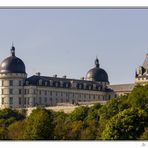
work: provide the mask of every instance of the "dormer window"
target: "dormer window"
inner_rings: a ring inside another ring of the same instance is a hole
[[[53,80],[50,80],[50,86],[53,86]]]
[[[48,84],[48,82],[45,82],[45,86],[49,85]]]
[[[57,83],[56,81],[55,86],[58,87],[58,82]]]
[[[26,81],[26,85],[29,85],[29,81]]]
[[[79,89],[82,89],[82,84],[79,84]]]
[[[39,85],[42,85],[42,80],[40,78],[39,83]]]
[[[66,83],[66,87],[67,89],[69,85],[67,84],[69,83]]]
[[[60,86],[63,87],[63,81],[60,81]]]

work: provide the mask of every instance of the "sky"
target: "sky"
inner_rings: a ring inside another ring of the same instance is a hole
[[[13,41],[13,43],[16,49],[16,56],[22,59],[26,66],[26,71],[29,76],[33,75],[38,72],[45,76],[52,76],[56,74],[60,77],[65,75],[69,78],[73,78],[78,79],[86,76],[86,74],[90,69],[94,67],[94,60],[98,57],[100,63],[100,67],[104,69],[108,73],[110,84],[134,83],[135,71],[138,66],[142,65],[145,57],[145,54],[148,53],[148,9],[0,9],[0,61],[2,62],[6,57],[10,56],[10,49]]]

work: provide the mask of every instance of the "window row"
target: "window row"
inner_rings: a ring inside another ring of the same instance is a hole
[[[14,86],[14,80],[9,80],[8,85],[10,86]],[[6,85],[5,82],[7,81],[3,80],[1,82],[1,86],[5,86]],[[19,80],[17,85],[20,86],[24,85],[23,84],[21,80]]]
[[[4,89],[1,89],[1,93],[2,95],[7,94],[14,94],[14,89],[9,89],[8,92],[4,92]],[[22,94],[22,89],[18,89],[18,94]]]

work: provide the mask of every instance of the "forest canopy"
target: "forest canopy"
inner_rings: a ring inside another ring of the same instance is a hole
[[[148,85],[144,86],[136,86],[131,93],[131,94],[114,98],[108,101],[106,104],[102,105],[98,103],[90,107],[86,106],[78,106],[72,113],[57,112],[43,108],[38,108],[34,109],[30,115],[26,116],[26,110],[16,110],[6,109],[0,110],[0,139],[3,140],[148,140]]]

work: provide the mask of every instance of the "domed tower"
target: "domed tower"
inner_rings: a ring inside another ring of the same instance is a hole
[[[27,76],[25,68],[25,65],[23,61],[17,57],[15,55],[15,48],[16,47],[12,46],[11,51],[11,55],[2,61],[1,65],[0,66],[0,108],[16,108],[23,107],[23,100],[24,90],[23,84],[24,80],[28,77]]]
[[[96,81],[102,84],[107,85],[109,84],[108,77],[108,75],[104,69],[100,68],[100,66],[98,58],[96,58],[95,63],[95,67],[89,70],[86,75],[86,80],[92,81]]]

